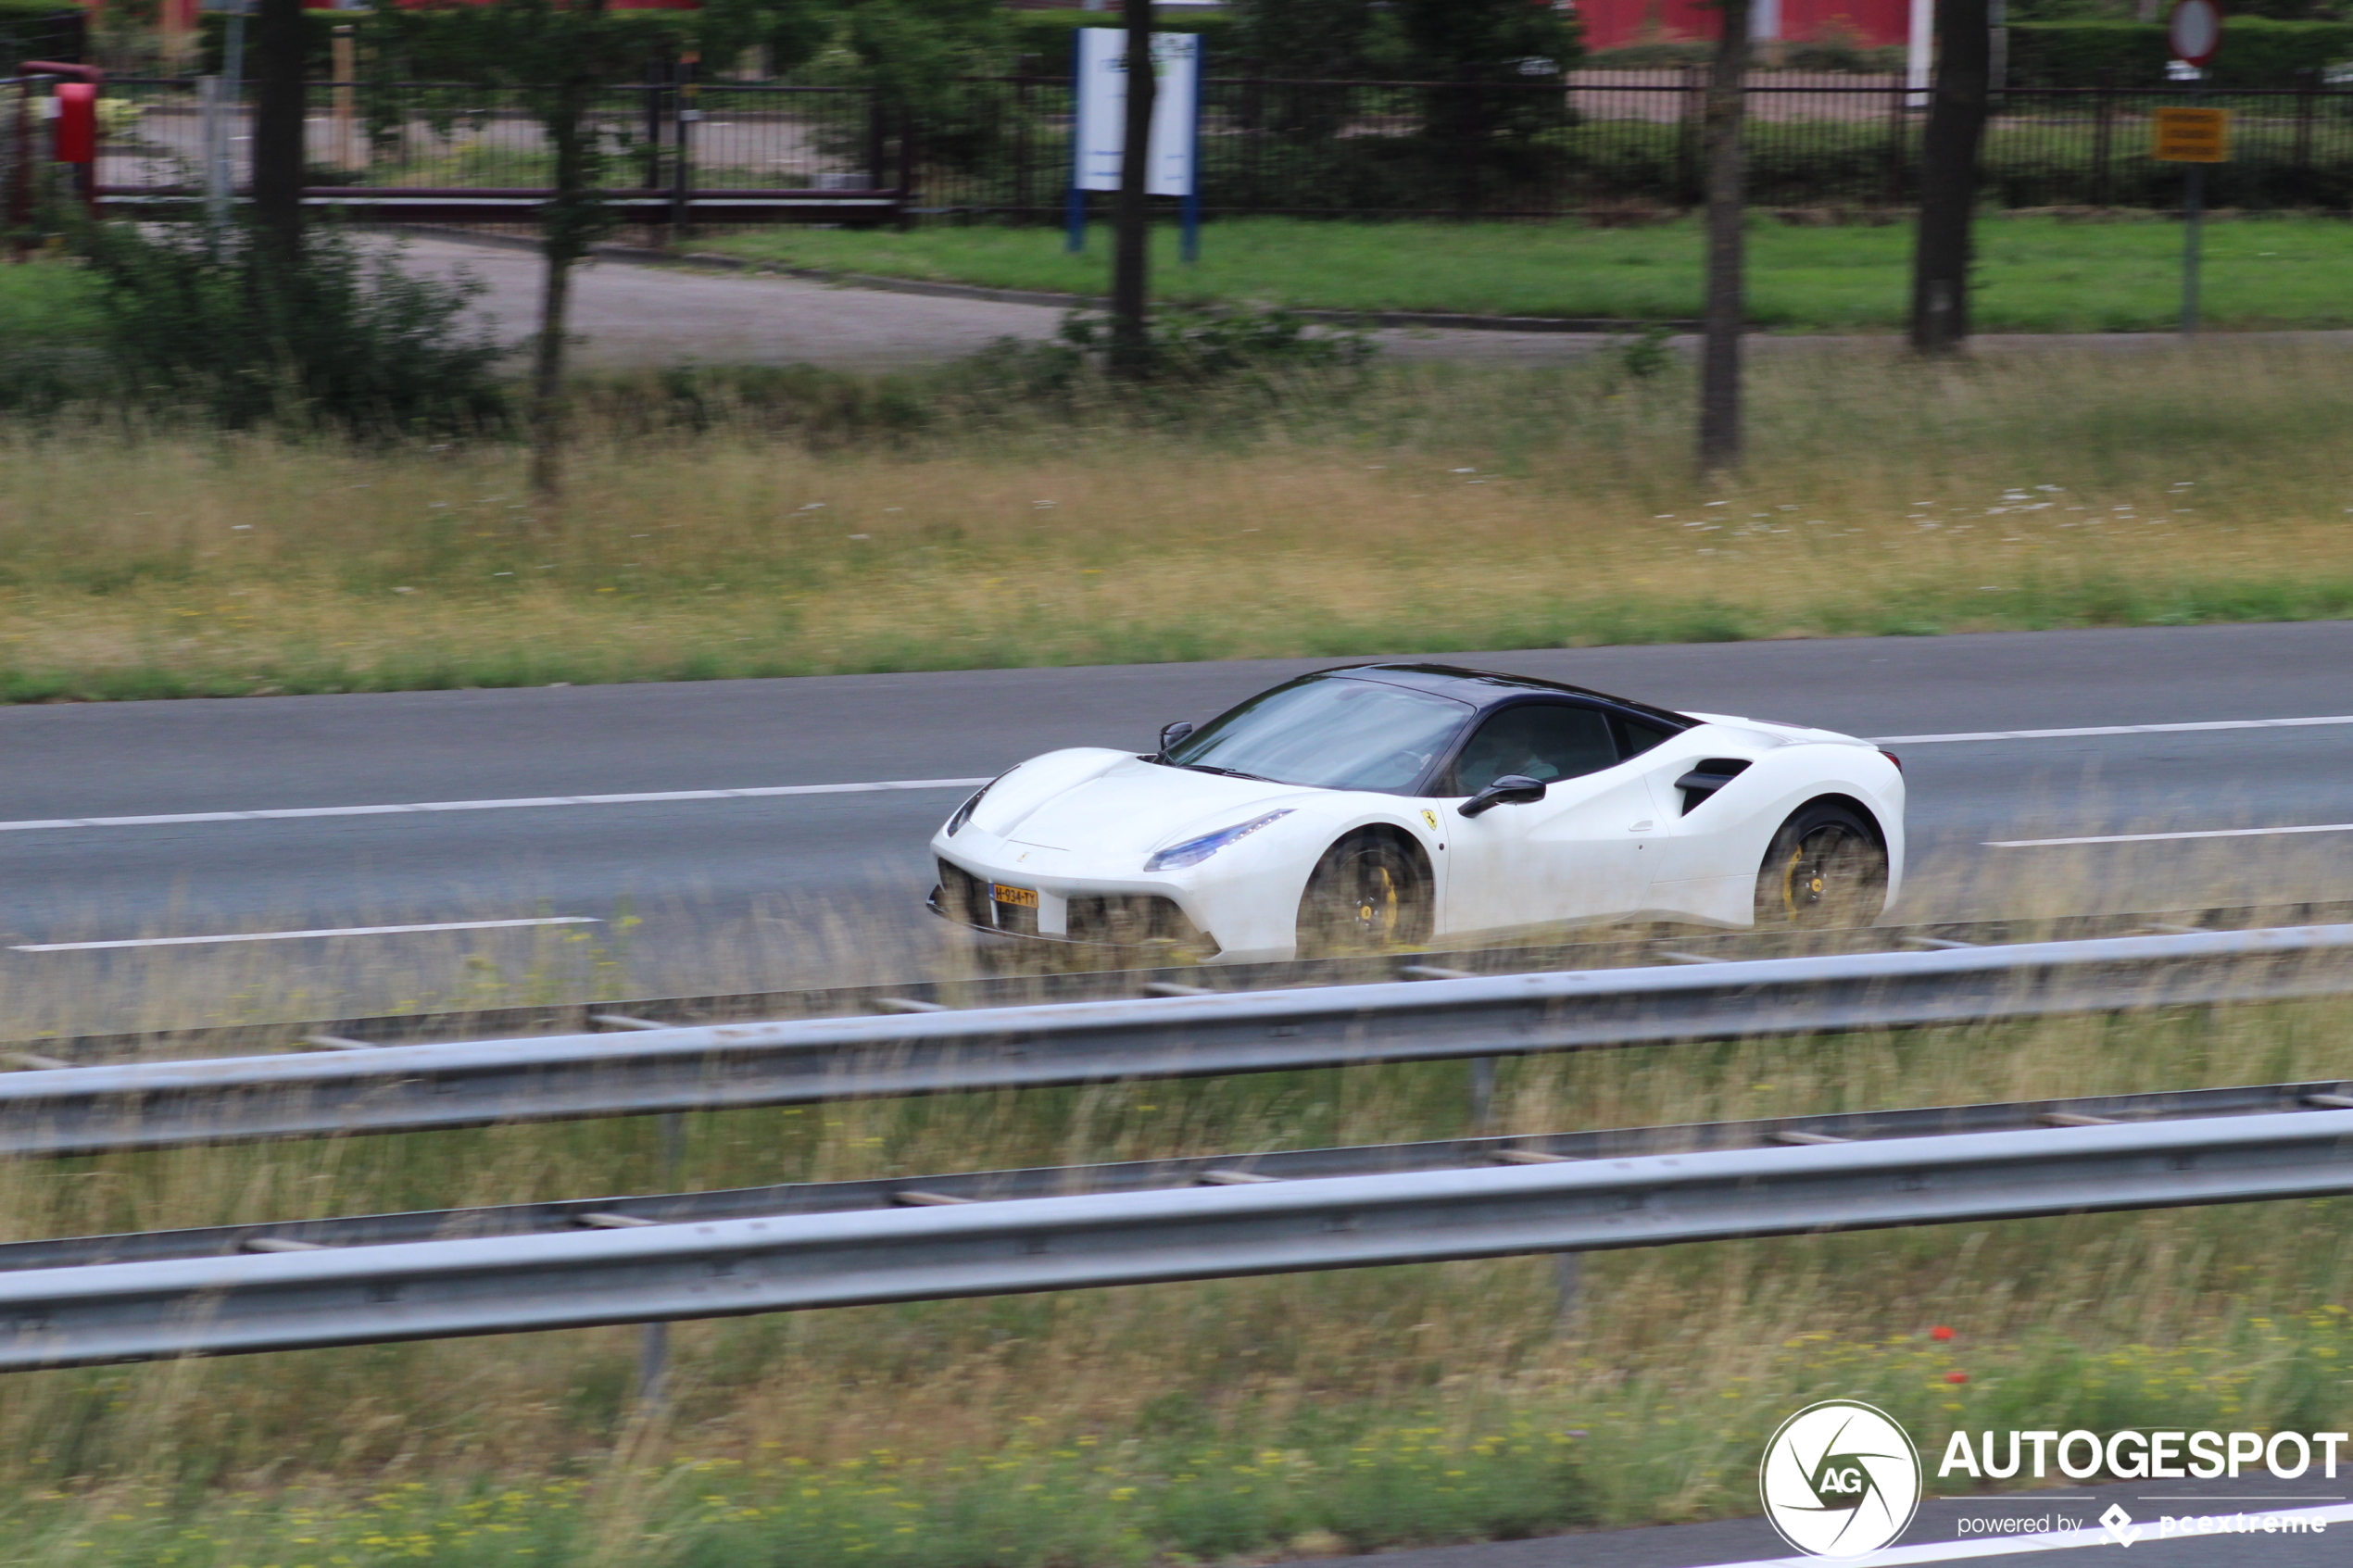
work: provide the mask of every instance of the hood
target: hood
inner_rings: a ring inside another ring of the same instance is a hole
[[[1253,809],[1305,793],[1300,785],[1236,779],[1144,762],[1131,757],[1093,777],[1039,801],[1016,822],[996,830],[1013,842],[1047,847],[1142,856],[1164,844],[1247,820]]]

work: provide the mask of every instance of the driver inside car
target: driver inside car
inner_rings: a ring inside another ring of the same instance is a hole
[[[1540,704],[1507,709],[1488,721],[1467,744],[1456,767],[1455,795],[1475,795],[1498,778],[1516,773],[1548,783],[1615,765],[1618,759],[1605,716],[1591,709]]]

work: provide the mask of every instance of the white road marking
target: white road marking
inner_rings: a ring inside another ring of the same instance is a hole
[[[1912,734],[1869,737],[1875,745],[1922,745],[2088,737],[2118,735],[2345,725],[2353,724],[2353,715],[2262,720],[2221,721],[2153,724],[1966,733]]]
[[[2031,1536],[1982,1537],[1885,1549],[1877,1552],[1836,1560],[1851,1568],[1900,1568],[1911,1564],[1932,1563],[2111,1545],[2114,1540],[2104,1528],[2095,1527]],[[2353,1505],[2281,1511],[2247,1510],[2226,1499],[2207,1499],[2216,1510],[2208,1517],[2227,1518],[2243,1512],[2323,1526],[2353,1521]],[[2159,1537],[2156,1519],[2136,1519],[2142,1533],[2135,1538],[2138,1544],[2196,1540],[2210,1545],[2263,1538],[2263,1532]],[[1827,1560],[1818,1556],[1794,1556],[1723,1564],[1719,1568],[1820,1568]],[[2313,1537],[2300,1533],[2271,1537],[2275,1540],[2307,1541]],[[2020,1493],[2017,1497],[2021,1507],[2033,1507],[2033,1493]]]
[[[0,821],[0,831],[31,831],[100,827],[130,827],[480,810],[626,805],[977,787],[991,781],[979,777],[619,794],[302,808],[71,819]]]
[[[2184,831],[2103,835],[2089,835],[2009,841],[1983,841],[1982,847],[2032,847],[2133,843],[2348,832],[2353,832],[2353,822],[2252,828]]]
[[[22,945],[12,947],[9,950],[31,953],[338,937],[384,935],[602,923],[597,917],[547,917],[535,918],[310,930]]]

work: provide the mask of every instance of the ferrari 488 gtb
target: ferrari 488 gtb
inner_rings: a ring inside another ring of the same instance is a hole
[[[1595,922],[1662,921],[1714,926],[1862,924],[1876,919],[1902,875],[1905,786],[1896,759],[1866,741],[1826,731],[1719,715],[1682,713],[1532,678],[1420,664],[1382,664],[1325,671],[1272,688],[1202,725],[1170,723],[1151,755],[1099,747],[1056,750],[1018,765],[963,803],[932,840],[940,879],[933,907],[963,924],[1045,941],[1178,948],[1232,962],[1479,941]]]

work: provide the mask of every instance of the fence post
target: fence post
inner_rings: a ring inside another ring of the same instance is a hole
[[[667,58],[658,52],[648,56],[644,96],[643,135],[645,153],[641,185],[649,192],[662,188],[661,159],[663,82],[669,69]]]
[[[1678,183],[1681,201],[1687,207],[1696,207],[1704,198],[1701,177],[1700,137],[1705,100],[1705,69],[1688,66],[1683,69],[1681,115],[1680,123]]]
[[[218,74],[197,77],[200,135],[205,178],[205,206],[208,224],[217,231],[225,228],[229,216],[230,191],[227,162],[230,134],[223,106],[223,81]]]
[[[1026,75],[1015,81],[1015,181],[1013,203],[1021,219],[1026,220],[1030,214],[1032,187],[1030,81]]]
[[[18,83],[14,146],[8,172],[9,193],[6,212],[7,227],[16,233],[13,259],[22,262],[30,239],[24,232],[31,224],[33,207],[33,188],[32,184],[34,130],[31,115],[31,87],[29,79]]]
[[[1908,111],[1908,90],[1901,87],[1891,91],[1886,169],[1885,205],[1892,207],[1903,205],[1907,161]]]
[[[2095,132],[2093,151],[2091,205],[2099,208],[2109,205],[2111,194],[2110,169],[2115,75],[2113,69],[2104,68],[2098,72],[2095,106]]]
[[[900,194],[899,226],[901,231],[911,230],[914,225],[913,207],[916,196],[918,147],[915,111],[910,104],[901,106],[900,116],[899,158],[899,187]]]
[[[1244,83],[1242,129],[1245,136],[1245,165],[1242,200],[1249,208],[1255,210],[1265,206],[1264,177],[1265,143],[1268,133],[1265,119],[1265,82],[1259,64],[1253,60],[1252,67],[1253,73]]]
[[[683,241],[692,236],[690,200],[693,185],[691,126],[701,118],[693,83],[698,63],[697,56],[683,54],[674,69],[673,157],[670,210],[673,237]]]
[[[2295,72],[2297,94],[2296,119],[2292,166],[2300,192],[2309,193],[2313,187],[2311,156],[2321,74],[2317,68],[2304,67]]]

